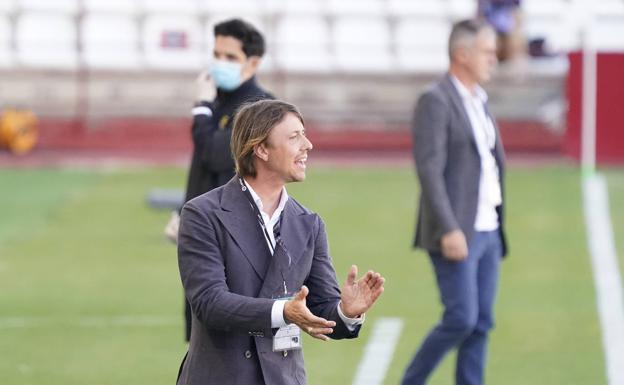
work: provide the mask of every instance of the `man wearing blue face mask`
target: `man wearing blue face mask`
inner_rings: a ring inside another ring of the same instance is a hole
[[[197,98],[193,113],[192,135],[194,148],[185,197],[185,202],[226,183],[234,176],[234,163],[230,149],[230,139],[234,115],[242,104],[268,98],[273,99],[272,95],[258,86],[255,76],[265,50],[264,38],[254,26],[240,19],[232,19],[216,24],[214,28],[214,41],[213,60],[208,71],[202,73],[197,80]],[[189,340],[191,323],[191,310],[187,301],[185,305],[186,327],[186,340]]]

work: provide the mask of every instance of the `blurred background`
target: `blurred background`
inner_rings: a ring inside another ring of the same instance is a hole
[[[447,39],[453,21],[487,15],[500,34],[499,71],[487,88],[509,158],[508,195],[511,256],[504,264],[487,379],[494,384],[607,384],[601,330],[584,217],[580,166],[584,109],[593,108],[595,130],[588,170],[593,172],[593,158],[607,181],[609,210],[615,250],[624,256],[624,109],[624,0],[526,0],[505,2],[511,11],[501,21],[488,12],[488,1],[459,0],[0,0],[0,384],[172,384],[186,349],[183,339],[182,294],[174,247],[161,234],[170,212],[149,206],[147,199],[156,188],[176,195],[184,189],[192,147],[190,128],[196,75],[209,66],[212,56],[214,23],[238,16],[260,28],[268,47],[257,79],[267,90],[301,108],[314,147],[308,181],[288,188],[290,194],[325,217],[337,272],[341,281],[352,262],[385,273],[388,288],[359,340],[326,344],[304,341],[310,384],[351,384],[375,319],[391,316],[403,320],[403,330],[383,383],[396,384],[415,347],[441,311],[430,268],[423,253],[410,250],[418,190],[411,157],[410,119],[418,95],[448,68]],[[597,69],[589,74],[597,90],[583,103],[583,52],[593,53]],[[453,368],[449,358],[431,384],[448,384]]]
[[[41,149],[76,149],[189,150],[190,142],[184,131],[190,120],[193,92],[192,82],[199,70],[207,68],[212,56],[212,25],[235,15],[250,21],[264,33],[268,46],[259,81],[279,97],[299,105],[309,123],[308,129],[319,149],[367,149],[402,150],[410,148],[408,126],[413,105],[422,88],[445,71],[448,61],[446,49],[451,22],[479,14],[479,2],[470,0],[177,0],[107,0],[3,0],[0,4],[0,105],[4,108],[15,107],[35,111],[41,128],[38,142]],[[573,53],[579,51],[585,40],[601,51],[616,52],[624,50],[624,3],[620,0],[523,0],[513,12],[513,20],[495,21],[504,35],[501,70],[489,89],[492,110],[499,120],[508,150],[574,154],[578,135],[565,129],[579,118],[580,103],[574,104],[574,97],[580,94]],[[620,61],[604,72],[607,77],[619,72]],[[617,99],[612,92],[605,99]]]

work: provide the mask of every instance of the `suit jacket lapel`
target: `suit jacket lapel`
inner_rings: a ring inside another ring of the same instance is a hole
[[[216,214],[223,225],[230,234],[249,262],[258,276],[262,279],[264,279],[271,257],[264,235],[251,208],[249,202],[240,189],[237,178],[235,177],[225,185],[221,200],[222,211],[217,211]]]
[[[292,259],[291,267],[297,264],[302,255],[309,240],[312,235],[312,231],[316,216],[315,214],[307,214],[295,203],[290,198],[284,209],[281,230],[281,238]]]
[[[460,95],[456,88],[451,79],[451,75],[447,74],[443,79],[441,83],[444,89],[450,97],[453,104],[456,110],[460,113],[460,117],[463,124],[462,125],[469,135],[472,144],[475,150],[478,152],[478,149],[472,125],[469,118],[463,102]]]

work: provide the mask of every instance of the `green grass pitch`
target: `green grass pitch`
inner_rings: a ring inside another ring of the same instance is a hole
[[[185,171],[177,169],[137,169],[114,171],[0,170],[0,383],[10,385],[64,385],[173,384],[185,347],[182,338],[182,295],[174,247],[163,238],[162,229],[170,213],[148,209],[144,197],[151,187],[179,188],[184,185]],[[573,167],[556,166],[537,169],[511,168],[507,177],[508,227],[512,255],[503,263],[500,290],[496,308],[497,325],[491,336],[487,383],[501,385],[572,385],[605,384],[604,363],[581,205],[580,174]],[[401,317],[405,325],[384,384],[397,384],[407,363],[423,336],[439,317],[441,309],[427,256],[410,248],[415,221],[417,185],[412,168],[312,168],[305,183],[288,186],[289,194],[325,218],[336,270],[342,282],[350,265],[381,271],[387,279],[386,291],[367,319],[359,340],[322,342],[306,338],[304,344],[309,381],[312,385],[350,385],[375,320],[381,317]],[[608,176],[614,225],[621,258],[624,232],[624,178],[619,170],[610,170]],[[431,385],[451,384],[454,358],[449,355],[433,378]]]

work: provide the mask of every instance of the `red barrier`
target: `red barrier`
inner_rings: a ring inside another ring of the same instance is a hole
[[[596,159],[599,164],[616,163],[624,163],[624,53],[599,53],[597,57],[597,94],[596,125],[597,129],[596,138]],[[570,68],[567,81],[567,97],[569,104],[567,119],[567,128],[565,140],[565,152],[576,159],[580,160],[581,144],[582,98],[582,55],[579,51],[569,54]]]
[[[41,135],[39,148],[58,150],[104,150],[137,151],[161,151],[165,153],[186,153],[191,150],[190,131],[191,118],[118,118],[93,121],[86,125],[71,119],[56,119],[48,118],[41,120]],[[328,151],[411,151],[411,135],[407,126],[393,127],[382,127],[372,130],[359,130],[354,125],[322,126],[311,122],[307,127],[308,135],[317,150]],[[508,152],[560,154],[561,150],[561,137],[537,122],[519,121],[499,121],[503,141]]]

